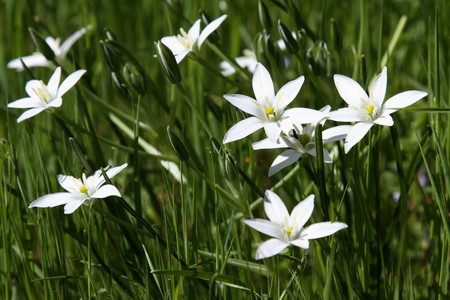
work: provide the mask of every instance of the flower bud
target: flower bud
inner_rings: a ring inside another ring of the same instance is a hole
[[[52,61],[55,59],[55,54],[54,52],[47,43],[42,35],[39,34],[35,29],[31,28],[28,28],[34,43],[39,51],[44,55],[47,60]]]
[[[120,67],[119,54],[111,45],[106,42],[106,43],[100,39],[100,43],[102,44],[102,47],[105,59],[111,70],[111,71],[116,72],[118,71]]]
[[[132,64],[126,62],[123,68],[123,72],[125,79],[129,84],[131,86],[141,95],[145,94],[147,90],[146,84],[145,75],[140,73],[136,67]]]
[[[298,43],[294,37],[293,36],[290,30],[279,20],[278,23],[278,29],[281,37],[286,46],[286,48],[290,53],[294,54],[298,52],[299,51],[299,47]]]
[[[157,43],[155,42],[156,47],[158,54],[158,58],[160,62],[161,65],[165,71],[166,75],[172,84],[176,84],[181,82],[182,81],[182,77],[175,58],[171,50],[165,45],[159,41]]]
[[[169,138],[169,140],[174,150],[181,161],[187,161],[190,157],[189,151],[184,143],[177,133],[170,128],[170,126],[167,126],[167,130]]]
[[[129,94],[128,89],[126,85],[123,81],[124,81],[122,76],[120,73],[116,72],[111,72],[111,77],[113,81],[114,85],[122,97],[126,98],[127,99],[129,98]]]
[[[258,9],[259,17],[262,27],[268,31],[272,28],[272,23],[269,12],[267,8],[267,7],[262,0],[259,0],[258,3]]]

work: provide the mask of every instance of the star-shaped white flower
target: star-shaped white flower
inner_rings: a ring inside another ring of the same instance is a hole
[[[63,175],[58,175],[58,182],[67,192],[54,193],[43,196],[32,202],[29,206],[29,208],[36,207],[53,207],[65,204],[64,211],[65,214],[71,214],[86,201],[91,201],[98,198],[105,198],[111,196],[121,197],[120,193],[116,187],[110,184],[102,185],[105,183],[105,179],[101,171],[102,170],[97,170],[94,174],[88,177],[83,172],[82,179],[78,179],[71,176]],[[117,167],[109,168],[105,171],[108,178],[112,178],[126,167],[127,163]]]
[[[346,224],[338,222],[323,222],[314,224],[304,228],[305,224],[311,216],[314,206],[314,195],[311,195],[301,202],[297,204],[290,215],[289,214],[286,207],[278,195],[271,191],[267,190],[265,194],[264,203],[265,212],[270,220],[260,219],[250,219],[244,220],[244,223],[258,231],[273,237],[259,246],[256,251],[256,260],[273,256],[282,251],[290,245],[292,245],[306,249],[309,249],[309,240],[328,236],[340,230],[348,227]]]
[[[172,36],[164,37],[160,40],[171,50],[175,57],[177,63],[180,63],[187,54],[192,51],[196,51],[197,46],[199,51],[201,47],[208,36],[216,30],[225,19],[228,15],[222,15],[222,16],[211,22],[205,27],[200,34],[200,24],[201,20],[199,18],[192,26],[186,34],[183,28],[180,28],[180,34],[176,36]]]
[[[272,142],[269,138],[252,144],[254,150],[265,149],[290,148],[277,156],[269,169],[269,176],[273,175],[282,169],[296,162],[299,158],[305,154],[316,156],[315,129],[319,123],[323,126],[326,120],[326,119],[319,122],[313,122],[303,127],[301,124],[292,124],[293,129],[291,129],[279,138],[276,142]],[[324,144],[340,140],[345,138],[352,127],[351,125],[343,125],[330,128],[322,131],[322,139]],[[331,164],[332,160],[327,150],[323,148],[324,161]],[[330,110],[332,108],[328,105],[319,110],[327,114]]]
[[[263,127],[268,137],[272,142],[276,142],[283,128],[289,131],[291,124],[296,123],[305,124],[319,120],[327,116],[322,112],[306,108],[295,108],[284,110],[294,99],[300,90],[304,81],[304,76],[301,76],[296,79],[289,82],[280,89],[275,96],[274,85],[270,75],[266,68],[259,62],[254,71],[252,83],[256,100],[244,95],[236,94],[230,94],[224,95],[224,98],[241,110],[253,116],[240,121],[228,130],[225,135],[223,143],[227,143],[241,139]]]
[[[413,90],[400,93],[392,97],[384,102],[386,92],[387,80],[387,69],[385,66],[369,89],[369,96],[357,82],[350,78],[342,75],[335,75],[334,79],[336,87],[340,95],[349,106],[330,113],[330,119],[343,122],[357,122],[348,134],[345,143],[345,151],[346,153],[357,143],[362,139],[374,124],[385,126],[392,126],[394,122],[390,114],[400,109],[411,105],[427,95],[427,92]]]
[[[62,96],[78,82],[81,77],[86,71],[84,70],[79,70],[71,74],[59,85],[61,73],[61,69],[59,66],[51,77],[47,85],[42,82],[43,81],[35,80],[28,81],[25,88],[27,93],[30,97],[20,99],[8,104],[8,108],[31,108],[23,113],[17,120],[17,122],[21,122],[38,114],[42,111],[46,109],[58,107],[62,106]]]
[[[50,36],[46,37],[45,40],[46,42],[53,51],[55,55],[55,60],[62,64],[66,57],[68,52],[75,42],[83,36],[91,27],[90,25],[79,30],[74,33],[61,44],[60,38],[54,38]],[[28,68],[44,66],[45,67],[50,67],[54,64],[51,61],[47,60],[43,54],[36,52],[31,55],[27,56],[21,57],[23,61]],[[18,71],[23,71],[24,69],[18,57],[17,59],[11,60],[6,66],[11,69],[15,69]]]
[[[253,73],[258,62],[254,53],[254,52],[247,49],[246,48],[243,52],[244,56],[237,57],[235,58],[236,62],[239,66],[243,68],[247,68],[251,73]],[[235,73],[236,71],[234,67],[228,62],[223,60],[220,64],[220,68],[222,69],[221,73],[225,76],[229,76]]]

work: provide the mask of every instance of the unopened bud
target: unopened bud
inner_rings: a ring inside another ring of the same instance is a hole
[[[165,71],[166,75],[169,79],[172,84],[176,84],[181,82],[182,81],[182,77],[175,58],[171,50],[165,45],[159,41],[157,43],[155,42],[156,47],[158,54],[158,58],[160,62],[161,65]]]
[[[299,46],[297,41],[293,36],[291,31],[279,20],[278,23],[278,29],[281,37],[286,46],[287,51],[288,51],[293,54],[297,53],[299,50]]]

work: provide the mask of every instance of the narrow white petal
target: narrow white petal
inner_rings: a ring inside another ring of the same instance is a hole
[[[161,42],[165,45],[172,51],[173,55],[176,55],[186,51],[187,49],[187,47],[181,43],[180,42],[176,37],[172,36],[166,36],[168,37],[163,37],[161,40]]]
[[[393,126],[394,122],[392,118],[389,114],[383,114],[383,115],[379,117],[376,120],[372,121],[376,124],[384,126]]]
[[[200,19],[197,19],[189,30],[188,32],[188,36],[190,36],[193,40],[194,42],[198,40],[200,33]],[[192,44],[191,47],[193,46]]]
[[[300,107],[289,109],[283,112],[283,118],[282,122],[288,122],[297,124],[301,124],[314,123],[326,117],[327,117],[327,113],[322,112],[317,110],[306,108],[298,108]]]
[[[72,213],[81,206],[84,202],[85,201],[89,199],[83,199],[85,200],[72,201],[68,203],[64,206],[64,213],[66,214],[70,214]]]
[[[92,198],[105,198],[110,196],[114,196],[121,197],[121,195],[117,188],[115,186],[108,184],[99,188],[94,194],[89,197]]]
[[[284,138],[279,138],[276,142],[272,142],[270,139],[266,138],[266,139],[253,143],[252,146],[254,150],[266,149],[270,149],[287,148],[290,146],[286,143]]]
[[[275,105],[277,109],[277,111],[283,111],[295,98],[299,92],[303,84],[305,79],[304,76],[300,76],[300,77],[285,84],[278,92],[276,96],[276,101]]]
[[[346,76],[337,74],[338,75],[334,75],[334,79],[336,87],[340,95],[347,104],[352,105],[357,107],[361,107],[362,103],[361,99],[365,101],[369,100],[368,96],[364,90],[357,82],[350,78]]]
[[[119,166],[110,168],[106,171],[106,175],[111,179],[112,178],[120,172],[129,165],[126,163],[125,163]]]
[[[385,96],[386,92],[387,80],[387,69],[385,66],[382,71],[377,77],[372,85],[369,90],[373,91],[373,99],[377,107],[381,107],[383,103]]]
[[[262,244],[257,248],[256,253],[255,259],[257,260],[273,256],[279,253],[289,246],[289,244],[281,241],[277,239],[270,239]]]
[[[34,201],[29,205],[29,208],[36,207],[41,207],[39,208],[48,207],[53,207],[61,205],[68,203],[72,201],[80,200],[80,196],[77,194],[63,192],[61,193],[54,193],[46,195],[40,197]]]
[[[49,80],[48,85],[47,83],[47,88],[52,98],[52,99],[56,98],[57,93],[60,81],[61,73],[61,67],[57,67],[53,74]]]
[[[351,125],[342,125],[338,126],[332,127],[323,131],[322,134],[323,144],[324,144],[337,141],[346,138],[348,133],[349,133],[353,126]]]
[[[49,67],[52,63],[46,59],[45,56],[39,53],[35,53],[35,54],[29,56],[25,56],[21,57],[23,62],[28,68],[44,66],[42,67]],[[18,58],[13,60],[12,60],[7,64],[7,68],[11,69],[15,69],[18,71],[23,71],[24,69],[19,59]]]
[[[330,112],[329,115],[329,119],[334,121],[343,122],[356,122],[363,121],[362,117],[360,112],[352,108],[346,107],[347,108],[342,108],[335,111]]]
[[[265,114],[264,110],[258,102],[250,97],[244,95],[236,94],[227,94],[223,96],[223,97],[233,105],[245,112],[261,119],[265,119]]]
[[[79,192],[81,187],[83,186],[83,184],[80,179],[78,179],[72,176],[58,174],[57,177],[59,183],[65,190],[69,192],[73,192],[75,191]]]
[[[404,108],[413,104],[424,97],[428,95],[426,92],[420,91],[412,90],[410,91],[406,91],[398,94],[388,99],[384,105],[384,108],[389,109]]]
[[[227,77],[235,73],[236,71],[232,65],[228,62],[227,61],[223,61],[218,65],[220,66],[222,75],[226,76]]]
[[[325,149],[323,149],[323,155],[325,164],[326,163],[331,163],[332,161],[332,160],[327,150]],[[305,152],[312,156],[315,157],[317,156],[317,149],[314,145],[314,147]]]
[[[59,88],[57,93],[58,97],[61,97],[79,81],[86,71],[87,70],[80,69],[82,70],[77,70],[77,71],[71,74],[64,80]]]
[[[79,39],[87,32],[88,28],[84,27],[74,33],[65,40],[60,47],[60,54],[59,54],[62,59],[66,59],[65,58],[68,52],[75,42]]]
[[[270,220],[272,222],[280,226],[284,226],[285,222],[285,218],[289,216],[289,214],[285,205],[278,195],[270,190],[266,190],[264,200],[264,207],[266,214]]]
[[[42,111],[45,110],[45,107],[40,107],[36,108],[33,108],[24,112],[17,120],[17,123],[19,123],[38,114]]]
[[[338,222],[321,222],[323,223],[318,223],[311,225],[303,230],[300,236],[304,239],[315,239],[328,236],[340,230],[348,227],[346,224]]]
[[[247,136],[256,131],[264,126],[264,123],[259,119],[255,117],[250,117],[240,121],[230,128],[225,135],[223,142],[224,144],[227,143],[241,139]]]
[[[29,97],[27,98],[23,98],[15,101],[8,104],[7,107],[12,108],[27,108],[44,107],[46,103],[36,98],[33,98]]]
[[[281,170],[282,169],[296,162],[301,157],[303,153],[300,153],[292,149],[290,149],[285,151],[278,156],[276,157],[271,166],[269,169],[268,175],[271,176],[275,174]]]
[[[26,83],[25,89],[28,95],[33,98],[38,99],[40,99],[39,98],[36,93],[36,90],[40,89],[42,86],[42,82],[39,80],[31,80]]]
[[[265,107],[268,102],[269,106],[273,100],[275,95],[274,90],[273,82],[269,73],[265,67],[259,62],[256,67],[253,75],[252,84],[256,99],[259,103]]]
[[[367,133],[373,125],[373,123],[367,123],[361,122],[354,125],[348,134],[346,139],[345,142],[345,153],[348,153],[352,147],[360,141]]]
[[[188,53],[189,55],[190,50],[186,49],[182,52],[178,53],[175,57],[177,64],[178,64],[185,58]]]
[[[264,127],[266,134],[268,137],[272,142],[276,142],[279,136],[280,136],[281,130],[280,122],[266,122],[268,123],[264,123]]]
[[[263,219],[246,219],[248,220],[244,220],[244,223],[249,226],[258,231],[265,234],[278,239],[283,238],[284,233],[280,227],[273,223],[267,220]]]
[[[226,19],[227,15],[222,15],[222,16],[209,23],[203,30],[200,35],[198,39],[198,46],[200,50],[201,46],[208,36],[216,30],[225,19]]]
[[[295,206],[291,214],[291,218],[295,223],[295,229],[300,230],[309,219],[311,217],[314,207],[314,200],[315,196],[316,195],[312,194],[306,198]]]
[[[306,239],[298,238],[300,239],[298,239],[291,241],[290,240],[290,245],[291,244],[298,247],[305,249],[308,249],[309,247],[309,241]]]
[[[58,97],[51,102],[47,104],[47,107],[60,107],[62,104],[62,98],[60,97]]]

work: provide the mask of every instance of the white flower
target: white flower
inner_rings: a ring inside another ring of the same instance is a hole
[[[385,126],[392,126],[394,122],[390,114],[400,109],[413,104],[428,94],[426,92],[413,90],[400,93],[392,97],[384,102],[387,83],[387,69],[385,66],[369,89],[369,96],[357,82],[350,78],[342,75],[335,75],[334,79],[336,87],[340,95],[349,106],[330,113],[330,119],[343,122],[357,122],[348,134],[345,143],[345,151],[346,153],[357,143],[362,139],[374,124]]]
[[[285,132],[285,136],[281,136],[276,142],[272,142],[269,138],[252,144],[254,150],[265,149],[290,148],[277,156],[269,169],[269,176],[273,175],[282,169],[296,162],[299,158],[305,154],[316,156],[315,130],[317,125],[320,122],[313,122],[303,127],[302,125],[292,124],[293,128],[288,131],[290,132]],[[330,128],[322,131],[322,139],[324,144],[340,140],[345,138],[352,127],[351,125],[343,125]],[[331,164],[332,160],[327,150],[323,148],[324,161]],[[326,113],[330,111],[331,107],[327,105],[319,111]],[[325,124],[326,119],[320,121],[321,126]]]
[[[23,113],[16,121],[19,122],[32,117],[38,114],[42,111],[49,108],[60,107],[62,104],[62,96],[80,80],[81,76],[87,71],[83,70],[78,70],[70,75],[59,85],[61,73],[61,69],[59,66],[51,77],[47,85],[45,85],[42,81],[36,80],[28,81],[25,88],[27,93],[30,97],[20,99],[8,104],[8,108],[31,108]]]
[[[256,98],[255,100],[247,96],[238,94],[224,95],[224,98],[232,104],[243,111],[253,116],[240,121],[228,130],[225,135],[223,143],[227,143],[241,139],[264,127],[266,133],[269,139],[273,142],[277,140],[281,132],[283,127],[290,127],[293,122],[304,124],[316,121],[327,116],[323,113],[312,109],[302,108],[285,109],[294,99],[297,95],[304,81],[304,75],[285,84],[275,96],[274,90],[274,86],[270,75],[266,68],[259,62],[255,69],[252,82],[253,88]]]
[[[273,256],[282,251],[290,245],[292,245],[306,249],[309,249],[309,240],[328,236],[340,230],[348,227],[346,224],[338,222],[327,222],[317,223],[304,228],[305,224],[311,216],[314,206],[314,195],[311,195],[301,202],[297,204],[290,215],[289,214],[286,207],[278,195],[268,190],[265,192],[264,206],[266,214],[270,220],[260,219],[252,219],[244,220],[244,223],[256,230],[273,237],[259,246],[256,251],[256,260]]]
[[[49,36],[45,38],[46,42],[53,51],[55,55],[55,59],[61,64],[63,63],[66,57],[68,52],[74,43],[84,35],[92,26],[87,26],[77,31],[68,38],[60,45],[60,38],[54,38]],[[54,64],[51,61],[47,60],[43,54],[36,52],[29,56],[21,57],[23,61],[28,68],[42,66],[46,67],[50,67]],[[17,59],[11,60],[6,66],[11,69],[15,69],[18,71],[23,71],[24,69],[18,57]]]
[[[247,68],[251,73],[253,73],[258,62],[254,53],[254,52],[247,49],[246,48],[243,52],[244,56],[237,57],[235,58],[236,62],[239,66],[243,68]],[[229,76],[235,73],[236,71],[234,67],[228,62],[223,60],[220,64],[220,68],[222,69],[221,73],[225,76]]]
[[[88,177],[83,172],[82,179],[78,179],[71,176],[63,175],[59,175],[57,176],[59,184],[68,192],[53,193],[43,196],[32,202],[29,206],[29,208],[36,207],[53,207],[65,204],[64,211],[65,214],[71,214],[86,201],[99,198],[105,198],[111,196],[121,197],[120,193],[116,187],[110,184],[102,185],[106,182],[101,170],[97,170],[94,174]],[[105,172],[108,178],[112,178],[126,167],[127,163],[120,166],[107,169]]]
[[[160,40],[171,50],[174,55],[176,59],[177,63],[180,63],[187,54],[192,51],[197,50],[193,47],[197,46],[200,51],[201,46],[208,36],[216,30],[219,26],[225,19],[228,15],[223,15],[215,20],[211,22],[205,27],[200,34],[200,19],[197,20],[189,30],[187,34],[181,27],[180,29],[181,35],[164,37]]]

